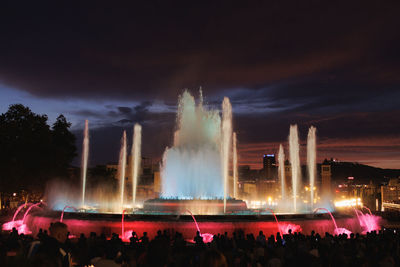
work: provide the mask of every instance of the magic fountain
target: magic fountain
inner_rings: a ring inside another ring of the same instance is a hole
[[[202,93],[197,102],[189,92],[185,91],[179,98],[176,129],[172,146],[166,148],[162,158],[161,168],[161,190],[159,198],[146,200],[139,209],[137,194],[141,154],[141,143],[142,127],[138,124],[134,125],[132,134],[131,157],[128,163],[128,140],[126,130],[122,134],[117,175],[119,182],[118,190],[114,192],[101,188],[101,195],[89,194],[87,170],[89,153],[89,123],[85,120],[82,156],[81,179],[81,187],[79,194],[63,195],[59,187],[55,198],[49,200],[49,206],[54,209],[43,211],[28,209],[22,221],[14,219],[7,227],[21,227],[26,224],[34,234],[41,228],[47,228],[50,222],[57,220],[67,223],[72,233],[77,236],[82,232],[120,232],[124,240],[133,229],[135,232],[146,231],[151,238],[158,229],[172,228],[183,233],[187,237],[193,237],[196,230],[203,233],[203,239],[210,239],[213,234],[240,229],[256,234],[261,230],[267,234],[286,233],[290,230],[308,233],[313,230],[322,234],[326,232],[337,233],[362,232],[376,230],[379,226],[379,217],[357,211],[353,217],[332,215],[332,207],[320,207],[314,192],[316,176],[316,128],[310,127],[307,140],[307,160],[309,195],[301,195],[301,188],[305,185],[301,183],[300,144],[297,125],[291,125],[288,141],[291,181],[287,181],[285,174],[285,153],[283,144],[279,146],[278,163],[278,175],[281,195],[277,205],[273,209],[266,207],[255,210],[249,209],[244,201],[239,199],[237,161],[237,136],[232,127],[232,108],[229,98],[225,97],[222,103],[221,110],[209,108],[203,102]],[[132,185],[129,189],[125,182],[128,172],[132,178]],[[300,197],[309,200],[300,202]],[[314,214],[314,210],[324,213]]]

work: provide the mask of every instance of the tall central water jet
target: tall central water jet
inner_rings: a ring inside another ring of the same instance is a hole
[[[125,180],[126,166],[127,152],[126,135],[126,131],[123,131],[123,135],[121,141],[121,147],[119,156],[118,173],[118,177],[120,181],[120,193],[121,209],[123,208],[124,198]]]
[[[84,134],[82,150],[81,170],[81,174],[82,194],[82,207],[86,206],[85,205],[85,194],[86,186],[87,166],[88,161],[89,145],[89,137],[88,120],[85,120]]]
[[[296,212],[297,210],[297,200],[298,186],[300,179],[301,172],[299,154],[299,145],[298,130],[297,125],[291,125],[290,127],[289,142],[289,151],[291,167],[292,175],[292,182],[293,204],[293,211]]]
[[[233,135],[233,194],[234,198],[238,198],[237,186],[238,180],[238,172],[237,161],[238,163],[237,154],[237,145],[236,132],[234,132]]]
[[[141,132],[142,128],[141,125],[140,125],[136,123],[134,126],[133,142],[132,147],[131,157],[131,161],[130,166],[131,164],[132,180],[132,202],[134,208],[135,206],[136,200],[136,196],[138,177],[141,159]]]
[[[281,183],[281,199],[284,200],[285,200],[286,196],[285,191],[286,184],[285,186],[285,157],[283,147],[281,143],[279,147],[278,158],[278,165],[279,163],[278,170],[279,176]]]
[[[224,182],[222,173],[221,141],[222,143],[221,130],[221,118],[218,110],[207,110],[203,105],[201,96],[198,104],[196,105],[194,97],[186,91],[180,96],[179,101],[177,119],[177,129],[174,135],[174,144],[172,148],[167,148],[163,156],[163,160],[161,168],[161,198],[190,199],[213,199],[217,198],[222,199],[224,196]]]
[[[222,105],[222,151],[221,156],[222,154],[222,159],[224,183],[224,214],[226,211],[226,202],[228,186],[229,170],[229,154],[231,142],[232,130],[232,108],[230,103],[229,98],[225,97],[224,98]]]
[[[314,201],[314,186],[315,182],[316,166],[316,129],[313,125],[309,129],[307,141],[307,163],[310,182],[310,194],[311,208],[313,207]]]

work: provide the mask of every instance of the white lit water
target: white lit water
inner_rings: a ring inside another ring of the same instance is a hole
[[[141,135],[142,129],[141,125],[140,125],[136,123],[134,126],[133,140],[132,147],[131,155],[131,159],[130,166],[131,164],[132,190],[132,203],[133,207],[135,206],[136,202],[136,195],[138,179],[139,172],[141,159]]]
[[[82,192],[82,199],[81,204],[83,208],[85,205],[86,184],[87,172],[88,159],[89,149],[89,131],[88,120],[85,120],[84,134],[82,150],[81,170],[81,174]]]
[[[232,108],[228,98],[224,98],[221,109],[211,109],[204,106],[202,97],[196,102],[194,97],[186,91],[179,98],[176,129],[173,146],[165,150],[162,161],[161,170],[161,198],[187,199],[224,199],[224,206],[226,210],[226,200],[230,194],[234,197],[238,198],[237,183],[238,178],[237,165],[237,142],[236,133],[232,133]],[[134,124],[130,166],[127,171],[127,145],[126,134],[124,130],[121,142],[117,176],[119,180],[119,190],[114,190],[99,184],[86,189],[86,181],[89,150],[89,131],[88,123],[86,119],[83,139],[81,177],[81,192],[60,183],[55,186],[50,186],[48,192],[49,199],[55,209],[61,209],[66,205],[81,206],[88,210],[98,210],[104,212],[120,212],[127,207],[135,207],[136,201],[136,191],[140,168],[142,127],[138,124]],[[285,178],[285,153],[282,144],[279,148],[278,158],[279,166],[278,170],[281,187],[282,200],[276,208],[278,212],[288,212],[293,213],[308,211],[310,206],[306,200],[310,200],[312,208],[316,175],[316,130],[314,126],[309,129],[307,141],[307,160],[310,190],[305,201],[302,194],[299,198],[301,185],[301,173],[299,151],[300,147],[297,125],[291,125],[289,137],[289,158],[291,165],[292,184]],[[127,203],[127,198],[125,191],[126,171],[132,178],[132,202]],[[228,185],[230,164],[232,166],[233,182],[232,193]]]
[[[289,153],[291,166],[292,176],[292,183],[293,205],[293,212],[297,212],[298,189],[301,176],[300,158],[299,153],[299,145],[298,130],[297,125],[291,125],[290,127],[289,142]]]
[[[312,209],[314,202],[314,188],[315,184],[316,168],[316,128],[312,126],[309,129],[307,141],[307,161],[308,171],[310,183],[310,205]]]
[[[233,194],[234,198],[238,198],[238,165],[237,146],[237,141],[236,132],[234,132],[232,137],[233,139]]]
[[[232,128],[232,108],[230,103],[229,98],[225,97],[222,104],[222,150],[221,155],[222,161],[222,165],[224,184],[224,212],[226,212],[226,201],[228,194],[229,184],[228,186],[229,174],[229,155],[231,146]]]
[[[191,199],[221,199],[226,196],[230,146],[232,131],[232,112],[229,99],[225,98],[223,104],[222,120],[219,110],[209,109],[203,106],[203,100],[201,94],[197,105],[194,97],[186,91],[180,96],[179,101],[177,119],[177,129],[174,136],[174,145],[170,148],[167,147],[164,153],[161,169],[161,197],[166,198]]]
[[[121,141],[121,145],[119,157],[118,172],[118,178],[120,182],[120,199],[121,213],[122,211],[124,202],[124,198],[126,170],[127,150],[126,135],[126,131],[124,131],[123,134]]]
[[[281,143],[279,147],[278,158],[278,173],[281,185],[281,200],[286,199],[286,195],[285,174],[285,159],[284,150],[282,145]]]

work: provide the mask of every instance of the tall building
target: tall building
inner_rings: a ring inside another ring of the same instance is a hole
[[[382,185],[381,188],[381,199],[382,203],[394,203],[399,204],[400,202],[400,181],[397,177],[396,179],[390,179],[388,185]]]
[[[276,177],[276,162],[275,155],[273,154],[264,154],[263,159],[263,170],[265,174],[265,178],[270,179],[272,179]]]
[[[332,194],[332,190],[331,177],[332,176],[331,169],[331,165],[326,161],[324,161],[321,166],[321,197],[324,199],[331,199]]]
[[[287,160],[285,160],[284,168],[285,178],[285,183],[286,189],[288,189],[292,187],[292,174],[291,165],[289,161]]]

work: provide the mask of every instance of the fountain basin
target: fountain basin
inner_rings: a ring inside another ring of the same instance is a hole
[[[261,230],[267,236],[277,233],[279,228],[272,215],[197,215],[196,219],[202,232],[206,233],[215,234],[227,232],[230,236],[235,231],[242,230],[246,233],[252,233],[256,236]],[[190,239],[195,236],[197,229],[190,215],[163,215],[141,214],[125,214],[124,222],[124,227],[125,231],[133,231],[140,235],[147,231],[150,238],[155,237],[157,230],[169,229],[173,235],[174,230],[182,233],[185,239]],[[64,214],[63,222],[67,224],[71,234],[78,236],[81,232],[88,236],[91,232],[104,233],[109,237],[113,233],[121,234],[121,220],[122,214],[114,214],[70,212]],[[327,232],[334,234],[335,228],[328,214],[317,214],[313,215],[307,214],[278,214],[277,216],[280,225],[299,225],[303,234],[310,234],[312,230],[319,234],[323,235]],[[30,230],[33,234],[37,234],[40,228],[44,229],[48,229],[50,223],[59,221],[61,213],[56,211],[48,211],[44,212],[37,212],[28,216],[26,222]],[[361,233],[363,229],[361,228],[357,218],[351,217],[347,215],[335,213],[334,215],[338,227],[344,227],[354,233]]]
[[[143,213],[160,214],[182,214],[189,210],[195,215],[205,214],[209,215],[213,214],[215,215],[219,214],[224,215],[224,203],[223,199],[213,199],[209,200],[205,199],[189,199],[185,200],[179,199],[162,199],[159,198],[155,199],[150,199],[145,201],[143,205],[143,209],[139,211]],[[226,213],[234,213],[248,211],[246,203],[244,201],[235,199],[228,199],[226,203]]]

